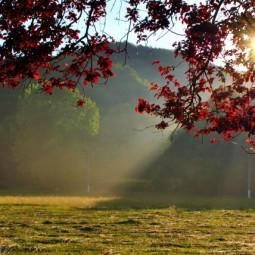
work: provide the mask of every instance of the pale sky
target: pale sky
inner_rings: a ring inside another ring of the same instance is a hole
[[[129,22],[124,22],[124,17],[126,13],[126,8],[127,6],[123,0],[117,0],[115,1],[109,1],[107,8],[107,15],[105,25],[103,21],[101,24],[101,29],[105,28],[105,32],[114,37],[116,41],[120,41],[121,39],[125,42],[126,38],[122,36],[125,36],[128,30]],[[148,42],[143,44],[149,46],[157,48],[164,48],[168,49],[172,48],[172,44],[177,40],[177,41],[181,39],[181,36],[177,36],[173,33],[169,33],[165,34],[162,30],[155,35],[151,36]],[[176,22],[176,24],[173,31],[177,33],[182,34],[184,29],[180,22]],[[137,40],[135,33],[130,33],[129,36],[128,41],[135,44]],[[190,2],[198,2],[197,0],[189,1]],[[142,10],[140,13],[142,14]]]
[[[107,3],[106,13],[107,12],[106,18],[102,18],[100,22],[96,25],[96,29],[109,35],[113,37],[117,41],[126,41],[127,37],[124,37],[127,33],[129,26],[129,22],[125,21],[126,10],[127,6],[128,6],[124,0],[109,0]],[[169,32],[166,35],[166,31],[160,31],[154,35],[150,37],[148,42],[141,43],[143,45],[149,46],[151,47],[158,48],[173,49],[172,44],[177,41],[184,39],[184,36],[177,36],[176,34]],[[175,33],[184,34],[184,26],[178,21],[176,21],[175,25],[172,29]],[[129,33],[128,41],[131,43],[136,44],[137,39],[135,33]],[[204,2],[206,0],[187,0],[187,2],[191,4],[196,3]],[[86,28],[77,24],[79,31]],[[139,14],[143,16],[143,6],[141,5],[141,10]],[[146,14],[144,11],[144,15]]]
[[[122,0],[110,0],[107,5],[107,12],[106,19],[103,19],[100,25],[100,30],[105,32],[110,35],[113,36],[116,41],[126,41],[127,37],[124,37],[127,33],[129,26],[129,22],[126,22],[124,17],[126,13],[127,4]],[[149,38],[148,42],[141,43],[142,45],[149,46],[155,48],[173,49],[172,45],[174,42],[179,41],[185,38],[184,36],[179,36],[173,33],[169,32],[166,35],[166,31],[160,31],[154,35]],[[175,33],[184,34],[185,27],[178,21],[176,21],[175,25],[172,29]],[[128,39],[130,43],[136,44],[137,38],[134,33],[130,33]],[[186,0],[190,4],[196,4],[203,3],[207,0]],[[218,59],[214,64],[222,65],[222,60]],[[229,48],[232,44],[231,41],[227,41],[226,43]],[[143,6],[141,6],[140,14],[143,15]]]

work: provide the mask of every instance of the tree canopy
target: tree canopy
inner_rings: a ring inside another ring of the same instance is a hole
[[[11,123],[11,149],[12,161],[15,162],[15,176],[16,184],[26,186],[43,188],[47,187],[52,188],[56,187],[60,188],[75,187],[83,187],[86,174],[84,167],[87,158],[85,156],[91,145],[91,139],[99,133],[100,119],[99,111],[95,103],[86,97],[86,104],[83,108],[74,107],[75,100],[79,100],[81,96],[79,92],[61,91],[56,91],[53,96],[45,95],[38,95],[40,84],[34,84],[24,91],[24,95],[19,96],[17,104],[17,110]]]
[[[154,61],[159,73],[165,80],[164,84],[152,83],[151,90],[155,91],[160,103],[150,103],[140,98],[136,110],[140,113],[144,112],[161,117],[161,121],[156,127],[160,129],[173,125],[195,132],[196,136],[209,134],[213,132],[221,134],[225,140],[231,139],[235,134],[244,132],[248,134],[250,144],[255,145],[253,137],[255,133],[255,109],[254,100],[255,96],[254,81],[255,77],[254,58],[255,1],[251,0],[207,0],[197,4],[182,0],[166,0],[162,1],[148,0],[130,0],[121,2],[125,5],[126,13],[120,22],[128,22],[128,29],[123,36],[123,40],[128,40],[130,32],[134,32],[137,36],[137,43],[150,40],[151,35],[160,32],[176,33],[175,26],[177,21],[182,23],[185,28],[182,40],[174,44],[173,48],[176,57],[181,57],[188,67],[185,73],[186,80],[181,81],[176,78],[173,72],[179,65],[162,66],[159,59]],[[40,81],[42,91],[51,94],[55,87],[72,89],[89,85],[106,82],[113,75],[111,55],[120,51],[126,51],[125,44],[123,48],[114,45],[114,38],[99,26],[107,17],[106,7],[116,5],[116,1],[96,0],[5,0],[0,3],[0,81],[2,86],[14,88],[32,79]],[[81,107],[85,102],[81,98],[77,104]],[[221,66],[215,65],[215,61],[221,61]],[[80,22],[84,25],[84,29],[79,29]]]

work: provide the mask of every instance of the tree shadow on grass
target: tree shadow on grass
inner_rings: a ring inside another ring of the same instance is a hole
[[[200,196],[180,195],[176,196],[165,193],[125,193],[127,194],[122,194],[111,200],[103,201],[96,204],[95,208],[102,209],[149,209],[172,208],[179,208],[187,210],[211,210],[215,209],[226,210],[255,210],[255,200],[239,197],[231,197],[209,196]]]

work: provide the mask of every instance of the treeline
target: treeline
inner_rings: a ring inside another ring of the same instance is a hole
[[[80,93],[71,93],[67,91],[56,91],[53,96],[40,94],[38,85],[33,84],[23,91],[16,91],[16,97],[12,96],[9,100],[1,101],[3,108],[9,106],[9,111],[2,114],[0,127],[1,129],[1,157],[0,176],[1,178],[0,187],[5,188],[12,186],[24,186],[39,189],[48,189],[52,190],[58,188],[80,185],[81,180],[85,178],[82,167],[81,168],[83,148],[89,145],[86,142],[99,132],[99,111],[94,102],[87,98],[85,108],[80,108],[74,107],[74,102],[81,97]],[[12,105],[8,103],[12,100]]]
[[[219,142],[215,144],[210,143],[211,137],[206,137],[194,139],[193,134],[179,130],[171,143],[165,150],[146,170],[143,174],[139,175],[139,179],[146,181],[146,185],[143,184],[142,189],[148,191],[167,192],[172,194],[193,195],[207,195],[220,196],[231,195],[247,197],[248,190],[249,186],[253,198],[255,194],[255,165],[254,156],[245,152],[241,146],[248,147],[244,142],[244,136],[239,136],[231,142],[227,143],[219,138]],[[141,188],[134,185],[133,188]]]
[[[155,150],[151,144],[159,144],[163,138],[156,135],[150,130],[140,131],[143,129],[156,123],[147,116],[140,116],[133,110],[139,97],[153,97],[149,93],[149,84],[146,78],[139,75],[138,71],[127,65],[122,65],[123,56],[119,56],[119,60],[115,60],[115,77],[106,84],[85,88],[86,103],[83,108],[75,107],[77,99],[84,94],[76,94],[55,90],[52,96],[39,93],[36,87],[26,90],[22,89],[13,91],[3,88],[0,92],[1,117],[0,176],[0,188],[19,187],[24,187],[52,192],[59,191],[81,190],[86,191],[89,184],[91,191],[105,191],[126,179],[127,175],[140,169],[144,159]]]

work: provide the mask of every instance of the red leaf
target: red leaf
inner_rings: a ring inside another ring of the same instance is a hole
[[[86,103],[84,99],[79,99],[78,101],[77,99],[76,106],[76,107],[80,107],[80,108],[84,106]]]
[[[37,71],[33,76],[34,78],[38,80],[39,78],[40,80],[40,73]]]
[[[172,81],[174,77],[174,76],[170,74],[165,77],[165,78],[170,81]]]
[[[155,62],[154,60],[152,64],[155,65],[157,65],[161,62],[159,60],[155,60]]]
[[[174,83],[176,87],[180,87],[180,82],[179,81],[175,81]]]
[[[218,140],[216,138],[212,138],[210,142],[212,143],[216,143]]]
[[[142,114],[143,112],[143,110],[142,110],[137,106],[136,105],[135,110],[138,114]]]
[[[87,86],[89,83],[86,79],[83,83],[84,86]]]
[[[156,90],[158,90],[159,86],[155,83],[153,83],[150,89],[151,91]]]

